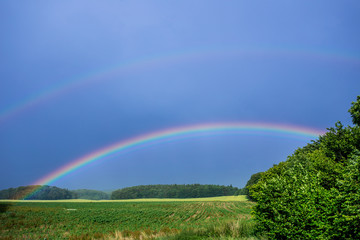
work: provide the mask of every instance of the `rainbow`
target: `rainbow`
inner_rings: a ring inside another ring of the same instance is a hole
[[[317,138],[325,132],[325,131],[297,126],[280,124],[262,123],[252,123],[237,122],[233,123],[214,123],[194,125],[178,127],[162,130],[142,135],[115,143],[90,153],[72,161],[47,175],[33,183],[32,185],[48,185],[76,170],[96,161],[99,161],[108,157],[126,150],[137,149],[140,147],[187,138],[197,137],[221,134],[243,134],[259,134],[264,135],[269,134],[272,136],[277,136],[292,137],[304,139]],[[32,194],[39,190],[37,189]]]
[[[360,56],[355,53],[341,52],[330,49],[305,49],[297,47],[255,47],[247,46],[242,48],[238,46],[212,46],[197,48],[192,48],[140,57],[114,64],[75,76],[67,80],[36,93],[12,105],[0,110],[0,123],[18,115],[40,104],[58,96],[65,94],[75,89],[91,83],[102,81],[106,78],[115,76],[120,73],[125,73],[142,70],[150,68],[194,60],[215,58],[221,56],[260,57],[258,58],[269,57],[291,57],[311,59],[323,61],[331,61],[340,63],[360,65]]]

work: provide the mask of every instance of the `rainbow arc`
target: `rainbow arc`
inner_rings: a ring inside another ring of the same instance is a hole
[[[330,49],[310,49],[295,47],[251,47],[225,46],[222,45],[218,46],[213,46],[183,49],[176,51],[161,53],[140,57],[110,65],[77,75],[67,80],[36,93],[23,99],[17,103],[10,105],[3,109],[0,109],[0,123],[18,115],[34,107],[55,97],[63,95],[75,89],[80,88],[89,84],[103,80],[108,77],[111,77],[123,72],[129,72],[142,70],[150,68],[166,66],[168,64],[174,64],[194,60],[215,58],[221,56],[257,57],[261,58],[268,57],[286,57],[312,59],[323,61],[331,61],[336,63],[340,63],[360,65],[360,57],[355,53],[341,52]]]
[[[290,138],[311,139],[315,139],[324,133],[324,131],[298,126],[280,124],[264,123],[252,123],[237,122],[233,123],[214,123],[184,126],[166,129],[142,135],[132,138],[117,142],[108,146],[101,148],[72,161],[58,169],[39,179],[31,185],[49,185],[71,173],[93,162],[103,160],[108,157],[127,150],[132,149],[139,151],[142,146],[153,144],[160,144],[166,142],[182,139],[215,135],[237,134],[240,135],[261,135],[280,136]],[[29,195],[25,197],[25,199],[39,190],[37,189]]]

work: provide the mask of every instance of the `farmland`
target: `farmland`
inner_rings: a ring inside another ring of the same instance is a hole
[[[229,224],[233,226],[240,222],[251,223],[250,214],[253,203],[245,200],[242,196],[237,197],[227,197],[200,199],[175,200],[163,199],[152,199],[132,201],[52,201],[0,201],[1,209],[0,239],[107,239],[149,239],[158,238],[167,239],[185,232],[194,231],[200,231]]]

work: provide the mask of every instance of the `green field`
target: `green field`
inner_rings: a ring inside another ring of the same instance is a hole
[[[242,196],[237,197],[223,197],[200,199],[153,199],[106,201],[70,200],[60,201],[0,201],[1,210],[0,239],[188,239],[190,235],[197,235],[192,239],[230,239],[244,235],[238,228],[253,224],[250,218],[250,213],[253,203],[245,200]],[[230,228],[234,229],[229,232]]]

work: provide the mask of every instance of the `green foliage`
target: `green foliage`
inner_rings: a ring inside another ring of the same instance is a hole
[[[222,196],[230,196],[234,195],[238,188],[230,186],[208,185],[193,184],[187,185],[180,185],[175,184],[171,185],[144,185],[125,188],[117,190],[112,192],[111,199],[126,199],[149,198],[198,198]]]
[[[357,96],[357,100],[356,102],[352,102],[352,106],[349,110],[350,113],[352,117],[352,122],[356,125],[360,126],[360,96]]]
[[[329,158],[335,159],[336,162],[341,162],[346,161],[349,157],[354,151],[356,149],[360,149],[360,130],[359,126],[351,127],[345,127],[339,122],[335,123],[335,128],[328,128],[328,132],[319,138],[319,142],[320,146],[324,151]]]
[[[259,172],[254,174],[253,174],[248,181],[245,187],[249,187],[257,183],[261,177],[262,173],[263,172]]]
[[[244,187],[245,188],[242,188],[236,191],[234,195],[236,196],[241,195],[247,195],[248,194],[248,190]]]
[[[250,187],[258,182],[261,177],[262,173],[263,172],[260,172],[253,174],[247,182],[244,188],[237,190],[235,193],[236,197],[238,195],[247,195],[247,198],[251,200],[252,200],[251,196],[249,196],[249,187]]]
[[[258,224],[257,231],[264,233],[271,239],[360,239],[360,131],[359,126],[351,127],[344,127],[339,121],[334,128],[329,128],[327,133],[319,137],[319,140],[315,141],[303,148],[299,148],[286,161],[274,166],[262,174],[260,180],[249,188],[251,196],[257,203],[252,211]]]
[[[245,187],[246,194],[250,200],[253,200],[249,192],[249,188],[253,185],[257,183],[260,179],[262,175],[262,172],[258,172],[258,173],[253,174],[248,181]]]
[[[254,214],[256,219],[259,223],[258,229],[262,232],[266,232],[271,239],[314,239],[314,236],[322,236],[329,223],[322,220],[326,220],[326,211],[323,211],[331,199],[331,196],[328,191],[321,187],[319,176],[316,172],[305,168],[301,161],[294,161],[291,166],[284,164],[278,165],[268,171],[266,175],[255,185],[251,188],[252,196],[258,202],[254,209]],[[324,154],[320,152],[314,152],[313,157],[321,159],[326,158]]]
[[[70,199],[77,198],[77,195],[66,189],[59,188],[54,186],[40,186],[32,185],[30,186],[21,186],[17,188],[11,188],[3,190],[0,191],[0,199],[22,199],[25,197],[30,200],[49,200],[66,199]]]
[[[338,213],[334,222],[340,231],[338,231],[338,238],[345,239],[345,238],[354,239],[360,239],[360,175],[360,152],[357,151],[354,155],[350,158],[349,163],[343,170],[342,174],[343,178],[338,180],[337,185],[338,189],[336,198],[336,202],[337,210],[341,210]]]
[[[110,199],[110,195],[104,192],[95,190],[83,189],[80,189],[76,190],[72,190],[71,192],[75,194],[76,194],[78,199],[82,199],[99,200],[103,200]]]

